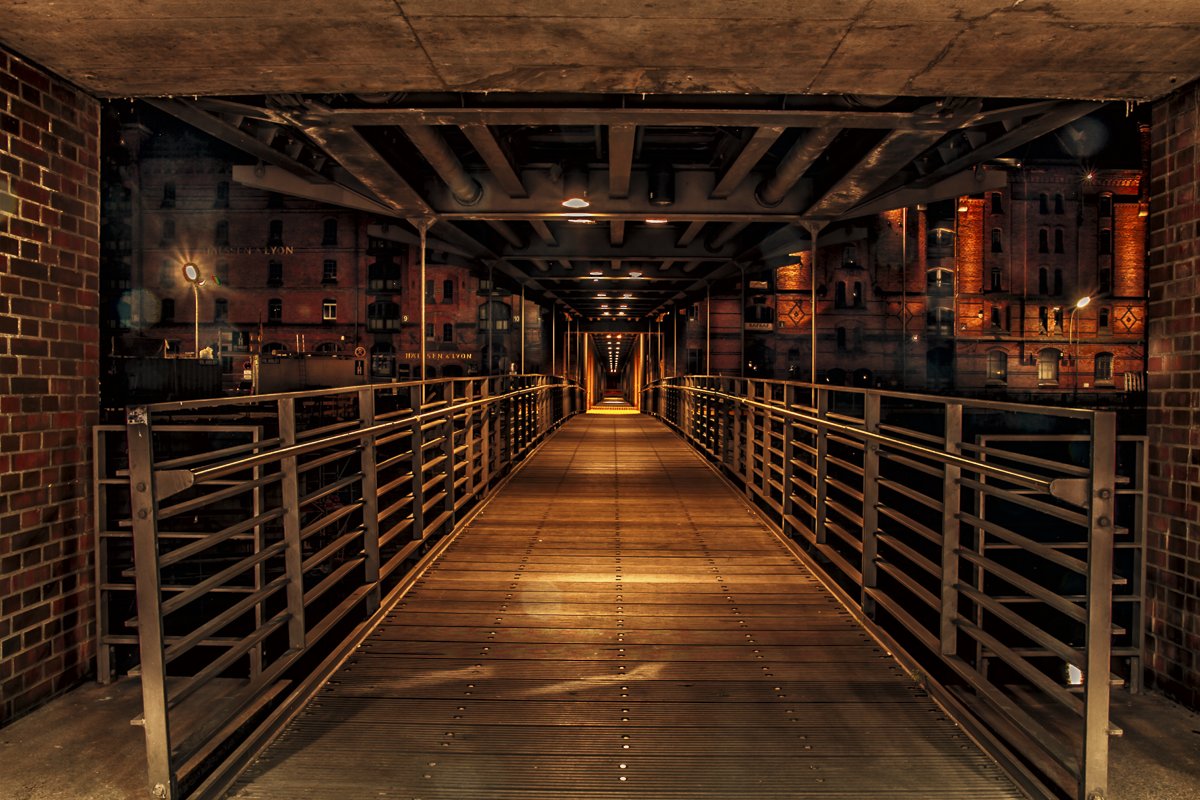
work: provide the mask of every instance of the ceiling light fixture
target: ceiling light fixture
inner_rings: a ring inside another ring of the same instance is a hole
[[[588,176],[586,171],[581,167],[573,165],[563,168],[563,180],[564,198],[561,204],[567,208],[575,209],[586,208],[590,206],[588,199]]]
[[[661,225],[666,224],[670,221],[665,218],[648,218],[644,220],[648,224],[657,225]]]

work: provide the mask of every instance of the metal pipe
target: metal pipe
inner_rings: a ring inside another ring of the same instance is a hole
[[[763,182],[756,191],[756,197],[761,204],[769,207],[778,205],[792,188],[797,184],[807,170],[832,142],[841,131],[838,127],[827,126],[808,130],[807,134],[801,135],[784,156],[772,177]]]
[[[442,180],[450,189],[456,200],[463,205],[474,205],[482,196],[482,186],[466,172],[458,158],[439,133],[432,126],[411,124],[401,126],[405,133]]]
[[[427,377],[426,361],[427,357],[426,348],[427,343],[426,328],[427,295],[426,288],[427,231],[432,223],[429,219],[422,219],[417,222],[420,236],[420,258],[419,281],[418,287],[420,316],[419,343],[421,386],[420,396],[422,406],[425,401],[425,384]]]

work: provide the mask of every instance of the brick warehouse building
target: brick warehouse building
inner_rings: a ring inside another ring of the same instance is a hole
[[[817,245],[817,378],[828,382],[974,394],[1051,395],[1068,393],[1107,403],[1117,393],[1138,392],[1145,386],[1145,312],[1146,182],[1140,170],[1095,169],[1084,175],[1074,163],[1004,168],[1005,188],[922,207],[885,212],[837,235],[835,243]],[[811,337],[811,253],[800,252],[797,263],[747,277],[745,295],[717,292],[712,299],[711,321],[712,371],[737,375],[745,333],[745,374],[807,380]],[[704,364],[705,313],[698,308],[688,315],[689,365]],[[1071,313],[1084,296],[1090,302]]]
[[[104,86],[82,89],[8,50],[0,51],[0,209],[5,214],[0,242],[0,400],[5,416],[0,422],[0,572],[0,692],[5,720],[31,707],[87,672],[90,653],[91,588],[87,432],[96,420],[99,228],[98,95],[112,94]],[[1197,96],[1194,73],[1163,67],[1173,86],[1148,92],[1154,103],[1152,181],[1150,189],[1149,332],[1148,379],[1152,457],[1149,542],[1151,676],[1155,685],[1194,704],[1198,698],[1196,547],[1200,500],[1194,456],[1197,447],[1196,328],[1200,312],[1195,264],[1196,182],[1194,144]],[[56,67],[86,87],[93,74]],[[1044,72],[1029,77],[1044,82]]]
[[[371,380],[405,379],[419,375],[418,249],[407,240],[399,241],[369,213],[248,187],[234,180],[232,167],[245,156],[162,115],[141,108],[132,114],[106,116],[104,130],[111,146],[106,150],[102,229],[103,352],[111,358],[106,374],[115,375],[114,395],[128,391],[128,356],[192,357],[195,353],[194,330],[197,299],[200,349],[210,348],[221,367],[227,389],[241,383],[244,365],[257,355],[350,358],[358,345],[368,350]],[[496,286],[488,315],[488,280],[445,252],[431,250],[426,261],[426,347],[430,378],[476,374],[486,369],[489,332],[495,357],[491,369],[507,371],[520,362],[521,299]],[[533,302],[525,305],[525,368],[541,368],[541,313]],[[194,294],[182,270],[185,263],[196,263],[205,282]]]

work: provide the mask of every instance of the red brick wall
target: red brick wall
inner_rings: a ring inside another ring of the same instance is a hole
[[[1150,490],[1147,545],[1148,683],[1195,708],[1200,707],[1200,277],[1197,260],[1197,240],[1200,236],[1200,209],[1197,205],[1198,163],[1195,147],[1200,86],[1193,84],[1158,102],[1153,109],[1149,275],[1150,290],[1148,380],[1149,384]]]
[[[98,167],[98,102],[16,56],[0,49],[0,725],[75,683],[92,668],[94,624],[90,498],[90,432],[97,419],[99,174]]]

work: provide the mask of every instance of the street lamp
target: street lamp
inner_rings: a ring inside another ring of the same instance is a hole
[[[1091,300],[1090,296],[1085,296],[1076,301],[1071,311],[1068,328],[1068,348],[1071,353],[1073,368],[1073,396],[1077,397],[1078,391],[1078,339],[1074,337],[1075,319],[1078,311],[1088,306]],[[1074,346],[1072,350],[1072,341],[1074,338]]]
[[[199,269],[193,262],[188,262],[183,265],[183,273],[185,278],[192,287],[194,298],[194,357],[199,360],[199,303],[198,290],[200,286],[204,285],[205,281],[201,276]]]

